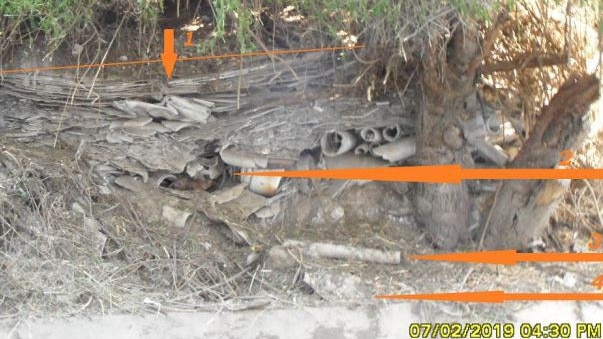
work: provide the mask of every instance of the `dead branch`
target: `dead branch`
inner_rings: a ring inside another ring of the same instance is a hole
[[[493,27],[487,32],[482,45],[482,53],[478,54],[469,65],[466,70],[465,75],[470,76],[474,75],[476,70],[483,61],[486,55],[488,55],[490,52],[494,43],[498,37],[502,30],[504,23],[509,19],[509,15],[506,10],[502,10],[498,15],[495,23]]]
[[[505,61],[494,63],[488,63],[484,66],[483,73],[488,74],[496,72],[505,72],[522,69],[561,65],[566,64],[569,57],[567,53],[553,55],[545,57],[540,57],[533,52],[517,57],[510,61]]]

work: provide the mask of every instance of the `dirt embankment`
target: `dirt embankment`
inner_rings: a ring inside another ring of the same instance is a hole
[[[555,116],[567,116],[577,130],[558,130],[565,120],[538,126],[547,117],[546,104],[572,73],[588,71],[589,50],[574,37],[588,34],[567,28],[576,23],[568,19],[580,9],[567,9],[561,20],[538,5],[523,4],[501,25],[472,26],[472,35],[461,36],[462,21],[451,8],[442,8],[418,36],[393,47],[383,42],[397,32],[378,26],[346,32],[338,39],[325,37],[300,10],[264,11],[262,24],[251,32],[259,50],[364,43],[366,49],[183,62],[178,62],[172,79],[167,81],[159,64],[4,74],[1,85],[0,224],[0,313],[14,317],[110,313],[266,308],[291,304],[314,305],[326,302],[369,303],[374,294],[421,293],[448,290],[488,290],[523,291],[592,289],[589,283],[598,272],[587,265],[537,265],[498,268],[408,261],[409,255],[433,251],[433,246],[475,251],[484,235],[500,241],[507,225],[490,216],[490,206],[497,206],[497,183],[488,181],[449,186],[283,179],[253,184],[231,174],[240,170],[330,168],[430,164],[444,161],[485,168],[505,167],[527,148],[535,134],[553,154],[572,145],[579,166],[598,163],[598,141],[591,138],[585,151],[566,141],[582,127],[568,110]],[[118,15],[108,29],[86,43],[78,36],[59,47],[49,59],[43,43],[6,49],[3,69],[153,59],[162,52],[161,33],[147,39],[143,28]],[[597,183],[577,181],[565,196],[563,190],[552,193],[560,204],[551,221],[541,215],[535,251],[585,250],[592,232],[601,231]],[[197,25],[196,38],[212,35],[219,20],[203,2],[190,1],[190,7],[166,8],[166,20],[153,29]],[[502,306],[448,307],[420,304],[415,312],[428,318],[447,313],[466,320],[496,313],[512,319],[513,310]],[[226,43],[215,48],[215,54],[237,51],[237,22],[230,16]],[[184,46],[187,32],[178,30],[176,50],[182,57],[199,55],[201,50]],[[424,33],[443,27],[453,33],[451,42],[443,34],[427,45]],[[549,153],[546,158],[549,168],[556,163]],[[469,50],[463,37],[476,44]],[[529,242],[523,236],[512,244]]]

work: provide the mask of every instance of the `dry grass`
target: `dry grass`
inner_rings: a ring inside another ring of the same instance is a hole
[[[187,309],[235,298],[245,289],[246,270],[236,265],[221,251],[228,250],[228,246],[219,247],[217,238],[208,233],[181,232],[177,234],[166,225],[153,225],[141,220],[135,204],[111,194],[103,195],[82,162],[73,160],[72,153],[25,145],[12,145],[3,139],[0,158],[0,305],[2,316],[70,315],[84,312],[105,313],[117,309],[131,312],[174,308]],[[238,257],[235,248],[229,257]]]

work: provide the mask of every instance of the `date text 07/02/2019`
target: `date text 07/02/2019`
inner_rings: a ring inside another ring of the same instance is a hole
[[[523,323],[519,324],[507,323],[468,323],[464,324],[458,323],[410,323],[408,333],[411,338],[458,338],[462,339],[467,338],[537,338],[603,338],[601,323],[577,323],[573,325],[569,323]]]

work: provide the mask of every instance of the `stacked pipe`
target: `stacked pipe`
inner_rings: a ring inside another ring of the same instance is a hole
[[[367,127],[357,130],[332,130],[325,133],[321,139],[321,145],[322,153],[327,157],[335,157],[350,153],[358,157],[369,156],[392,163],[396,163],[404,160],[412,156],[416,153],[416,141],[414,136],[403,136],[403,131],[399,124],[392,124],[382,127]]]

